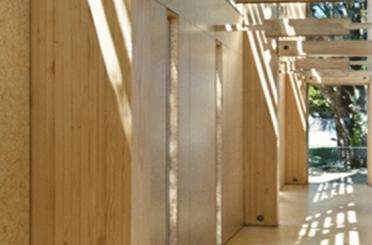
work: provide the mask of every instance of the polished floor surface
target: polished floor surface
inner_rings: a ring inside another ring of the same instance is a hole
[[[281,225],[276,228],[269,228],[247,227],[243,228],[240,233],[229,242],[228,245],[275,245],[305,244],[314,245],[318,244],[323,245],[340,245],[344,244],[361,245],[372,245],[372,188],[361,182],[360,177],[354,178],[351,176],[328,182],[319,184],[314,184],[307,186],[290,186],[286,187],[280,196],[280,215]]]

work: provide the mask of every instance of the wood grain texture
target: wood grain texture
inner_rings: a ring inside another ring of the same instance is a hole
[[[281,61],[278,65],[279,69],[278,70],[278,83],[279,95],[278,112],[279,134],[278,160],[279,170],[279,188],[281,192],[285,185],[285,127],[285,123],[286,115],[285,117],[286,107],[286,96],[285,98],[286,90],[286,64]]]
[[[0,152],[0,244],[10,244],[19,245],[28,244],[29,240],[29,213],[30,151],[30,96],[29,92],[30,74],[29,68],[30,38],[29,21],[30,1],[18,0],[5,0],[0,2],[0,51],[1,55],[0,64]]]
[[[343,56],[368,56],[372,55],[372,41],[297,41],[280,41],[278,49],[280,56],[336,56],[334,57]]]
[[[180,95],[180,136],[181,142],[179,182],[180,186],[179,194],[180,212],[180,244],[216,244],[216,187],[215,134],[215,40],[197,29],[198,28],[181,19],[181,36],[180,43],[181,47],[180,74],[180,84],[181,82]]]
[[[119,112],[122,105],[114,90],[114,85],[108,75],[97,36],[98,32],[92,19],[88,1],[75,1],[71,0],[61,1],[37,0],[32,2],[32,156],[32,245],[113,244],[129,244],[130,238],[130,151]],[[122,89],[129,92],[131,72],[130,64],[121,33],[114,7],[112,1],[104,1],[103,6],[114,43],[123,77],[122,84]]]
[[[312,84],[316,84],[339,85],[366,85],[370,84],[370,73],[365,71],[334,71],[332,74],[332,71],[324,72],[326,73],[312,71],[312,74],[306,74],[305,78],[307,83]]]
[[[323,19],[310,18],[306,19],[297,19],[265,20],[263,26],[265,33],[268,37],[300,36],[325,35],[346,35],[350,34],[351,23],[351,19],[345,18]]]
[[[346,70],[350,68],[350,64],[349,59],[345,58],[326,59],[318,58],[306,58],[304,59],[298,59],[294,62],[294,66],[296,70],[301,70],[322,69],[331,69],[335,70],[337,69]]]
[[[278,176],[276,136],[274,128],[261,84],[258,69],[257,65],[254,60],[250,44],[248,38],[244,35],[244,87],[243,91],[244,111],[244,121],[243,125],[244,129],[244,140],[243,144],[244,148],[244,169],[245,217],[245,225],[278,225]],[[264,216],[264,220],[261,222],[256,219],[260,215]]]
[[[179,127],[179,224],[179,244],[215,244],[216,240],[215,149],[215,95],[214,91],[215,73],[215,37],[219,38],[228,52],[231,60],[229,80],[238,83],[231,86],[228,96],[238,92],[241,79],[237,66],[241,55],[241,34],[231,36],[212,32],[206,27],[211,20],[227,19],[231,22],[238,20],[236,12],[224,1],[162,1],[140,0],[132,3],[133,11],[138,14],[133,15],[134,35],[133,94],[134,129],[134,156],[132,183],[132,244],[166,245],[165,180],[165,124],[166,113],[165,108],[165,85],[167,70],[167,35],[166,6],[179,16]],[[231,174],[226,173],[226,191],[234,189],[238,195],[242,187],[237,177],[241,174],[239,162],[229,162]],[[237,214],[242,219],[241,211],[235,209],[242,198],[242,192],[239,196],[234,196],[230,205],[226,206],[226,214],[234,214],[225,225],[229,231],[239,229],[242,223],[236,225]],[[233,152],[231,143],[226,160],[238,160],[237,149]],[[229,99],[229,106],[237,106],[238,97]],[[237,126],[231,140],[238,140],[239,135]],[[231,179],[232,173],[236,179]],[[237,112],[240,108],[234,108]]]
[[[184,19],[180,18],[180,58],[179,68],[180,75],[179,102],[180,106],[179,111],[180,121],[179,134],[180,140],[179,145],[180,149],[179,156],[179,222],[179,245],[188,245],[190,237],[190,223],[192,218],[192,214],[190,208],[190,194],[189,184],[192,179],[192,172],[189,168],[189,157],[191,153],[190,143],[191,139],[190,129],[191,131],[190,116],[190,99],[191,95],[190,70],[190,45],[191,47],[190,38],[190,33],[193,29],[191,24]]]
[[[234,42],[235,47],[231,49],[223,45],[223,96],[222,119],[222,238],[223,244],[233,237],[241,228],[244,223],[243,176],[243,54],[235,51],[243,48],[242,44],[243,35],[235,35]]]
[[[287,73],[285,80],[285,161],[285,185],[301,184],[303,185],[308,183],[307,145],[307,114],[304,106],[306,103],[306,94],[302,94],[306,89],[302,90],[297,85],[297,81],[291,79]]]
[[[167,9],[154,1],[144,0],[142,1],[132,1],[133,17],[134,37],[133,76],[132,85],[133,89],[134,137],[134,146],[132,175],[132,239],[131,244],[152,245],[159,245],[166,244],[167,227],[166,200],[166,89],[168,53],[168,30]]]

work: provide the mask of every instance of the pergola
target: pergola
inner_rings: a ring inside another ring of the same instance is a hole
[[[289,17],[280,13],[270,17],[261,19],[247,15],[255,10],[253,9],[268,4],[275,4],[278,13],[282,10],[278,7],[290,3],[341,2],[338,0],[236,0],[235,3],[245,4],[246,12],[244,22],[238,25],[215,25],[215,31],[245,32],[255,40],[262,43],[257,46],[269,45],[271,59],[276,67],[273,72],[278,94],[276,113],[278,134],[280,139],[278,146],[278,165],[289,165],[283,155],[288,154],[288,147],[293,147],[291,154],[297,155],[296,142],[307,148],[307,143],[298,141],[306,141],[307,136],[296,137],[296,133],[289,134],[285,133],[285,129],[292,126],[288,126],[287,114],[283,112],[289,107],[297,107],[296,112],[302,113],[305,134],[307,134],[306,117],[306,99],[293,98],[290,105],[284,98],[285,90],[297,83],[307,85],[311,84],[320,85],[333,85],[337,86],[348,85],[363,85],[368,86],[368,118],[368,131],[372,132],[372,103],[371,68],[369,60],[361,61],[352,61],[349,57],[367,57],[372,56],[372,36],[367,40],[350,41],[342,40],[313,40],[307,37],[322,36],[335,36],[348,35],[352,30],[367,29],[372,29],[372,22],[360,23],[354,23],[348,18],[333,18],[319,19],[293,15]],[[285,184],[307,184],[307,161],[301,162],[294,162],[288,167],[295,169],[285,180]],[[372,133],[368,137],[368,183],[372,185]],[[353,70],[351,66],[366,65],[369,70]],[[288,135],[293,138],[290,146],[286,146],[286,139]],[[273,218],[274,222],[268,221],[266,225],[276,225],[275,218]],[[254,214],[257,210],[252,209],[246,212]],[[262,204],[252,203],[253,206]],[[248,178],[255,178],[255,176],[248,176]],[[294,88],[298,91],[302,88]],[[254,195],[260,195],[259,191]]]

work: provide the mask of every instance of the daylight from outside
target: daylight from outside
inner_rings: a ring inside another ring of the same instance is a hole
[[[308,103],[309,109],[308,124],[309,128],[308,135],[308,145],[309,183],[320,183],[350,176],[357,182],[366,183],[367,147],[367,122],[368,90],[367,86],[335,86],[313,85],[308,87]],[[351,18],[353,22],[367,22],[367,2],[362,0],[354,0],[352,4],[340,3],[333,4],[321,3],[311,5],[311,15],[316,18],[343,17],[347,17]],[[324,36],[311,38],[318,40],[367,40],[367,30],[353,30],[350,35],[336,37]],[[367,65],[351,65],[350,70],[367,70]],[[367,57],[351,57],[349,61],[366,61]]]

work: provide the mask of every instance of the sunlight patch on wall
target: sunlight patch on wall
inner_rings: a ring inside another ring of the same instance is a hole
[[[112,36],[109,27],[102,0],[88,0],[89,5],[98,38],[99,44],[108,76],[115,94],[118,105],[119,112],[124,132],[129,143],[129,147],[131,147],[132,131],[132,113],[127,93],[126,92],[121,68],[119,59],[117,54]]]
[[[176,245],[178,242],[178,164],[179,130],[178,91],[179,84],[178,73],[178,62],[179,42],[178,38],[179,34],[179,28],[178,19],[175,15],[171,14],[168,16],[169,44],[169,57],[167,89],[167,169],[168,207],[168,245]]]
[[[132,43],[132,31],[131,22],[129,17],[129,13],[126,5],[124,1],[125,0],[113,0],[116,12],[120,26],[123,38],[130,63],[132,63],[132,54],[133,50]]]
[[[260,37],[259,31],[247,31],[247,34],[252,54],[256,65],[256,69],[258,73],[259,79],[265,99],[269,112],[275,134],[278,140],[279,138],[279,128],[276,110],[276,106],[278,102],[278,97],[277,90],[271,69],[265,60],[265,57],[263,56],[263,61],[261,61],[260,55],[264,53],[263,41]],[[257,24],[261,21],[256,14],[258,9],[254,9],[254,6],[249,5],[247,8],[248,12],[253,13],[247,16],[245,20],[247,24],[251,24],[253,25]],[[266,78],[266,74],[269,75],[269,82]],[[271,76],[268,74],[271,73]],[[273,95],[272,97],[271,92]]]
[[[307,126],[306,119],[306,113],[303,108],[303,103],[301,102],[301,98],[302,99],[300,94],[302,94],[298,91],[298,87],[297,82],[294,77],[295,76],[289,75],[290,85],[291,83],[292,93],[293,93],[295,98],[297,111],[299,116],[300,116],[301,122],[302,127],[305,132],[306,130],[306,124]]]
[[[216,45],[216,75],[215,79],[216,99],[216,237],[217,235],[216,244],[218,245],[222,245],[222,120],[223,86],[223,80],[222,82],[223,74],[223,52],[222,45],[217,42]]]

